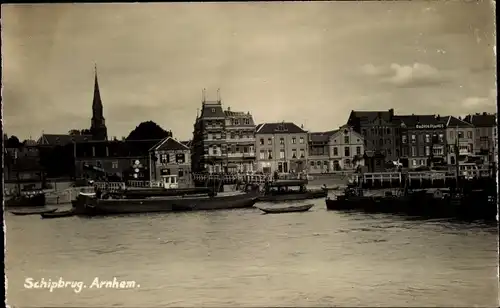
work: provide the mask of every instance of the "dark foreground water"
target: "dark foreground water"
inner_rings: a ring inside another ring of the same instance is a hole
[[[71,218],[42,220],[37,216],[15,216],[6,213],[7,243],[6,269],[8,280],[8,304],[16,306],[89,306],[100,307],[123,306],[147,307],[158,306],[233,306],[448,306],[498,306],[497,249],[497,229],[479,224],[471,225],[436,220],[422,221],[387,215],[327,212],[323,200],[316,200],[311,212],[273,215],[262,215],[258,209],[211,212],[200,212],[101,218]],[[62,284],[74,282],[73,287],[35,289],[32,284],[43,279]],[[123,282],[121,289],[120,281],[132,281],[128,286]],[[114,276],[117,283],[111,284]]]

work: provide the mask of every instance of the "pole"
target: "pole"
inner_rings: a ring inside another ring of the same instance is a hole
[[[458,125],[457,125],[455,130],[456,134],[454,135],[456,135],[454,147],[455,157],[455,164],[456,182],[457,188],[458,190],[459,178],[459,138],[458,129]]]

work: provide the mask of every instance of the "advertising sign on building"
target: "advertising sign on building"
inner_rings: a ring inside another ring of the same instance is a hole
[[[444,129],[445,127],[445,125],[443,124],[418,124],[414,127],[417,129]]]

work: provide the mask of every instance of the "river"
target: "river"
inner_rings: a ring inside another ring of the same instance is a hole
[[[225,211],[157,214],[99,218],[68,218],[43,220],[38,216],[15,216],[6,212],[7,238],[6,270],[8,282],[7,301],[12,306],[104,307],[119,306],[139,307],[168,306],[172,307],[311,306],[492,306],[498,306],[497,249],[497,228],[491,226],[434,220],[420,220],[382,214],[344,213],[326,211],[324,200],[315,200],[310,212],[273,215],[263,215],[256,209]],[[30,278],[34,282],[43,280],[83,282],[88,288],[34,289],[25,281]],[[98,289],[94,284],[96,278],[100,280],[134,281],[135,285],[124,288],[111,288],[111,283]]]

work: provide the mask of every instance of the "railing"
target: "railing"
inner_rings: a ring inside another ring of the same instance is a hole
[[[227,157],[231,158],[235,158],[250,157],[255,157],[255,153],[251,152],[249,153],[229,153],[228,152]]]
[[[228,143],[242,142],[243,143],[255,143],[255,138],[227,138],[226,141]]]
[[[232,183],[238,181],[246,183],[263,183],[272,179],[271,175],[264,175],[258,174],[260,175],[252,174],[253,175],[242,174],[192,174],[193,180],[196,181],[204,181],[202,182],[210,181],[208,182],[215,181],[222,181],[222,183]]]

